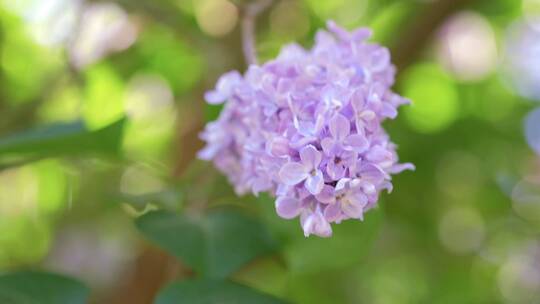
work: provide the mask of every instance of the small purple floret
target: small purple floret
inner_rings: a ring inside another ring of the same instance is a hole
[[[286,219],[299,218],[305,235],[327,237],[332,234],[331,223],[338,223],[347,219],[362,219],[365,212],[376,205],[381,190],[392,191],[391,175],[415,167],[411,164],[399,164],[395,146],[381,125],[384,120],[396,118],[398,106],[410,102],[391,91],[395,76],[395,67],[391,64],[389,51],[385,48],[365,41],[370,35],[370,31],[364,28],[350,32],[329,21],[327,31],[322,30],[317,33],[315,46],[309,51],[295,44],[285,46],[277,58],[260,66],[251,65],[244,76],[235,71],[224,74],[219,80],[215,89],[204,95],[209,104],[225,104],[220,117],[207,125],[201,137],[208,145],[198,153],[200,158],[213,161],[218,169],[226,174],[238,194],[268,192],[276,197],[276,214]]]

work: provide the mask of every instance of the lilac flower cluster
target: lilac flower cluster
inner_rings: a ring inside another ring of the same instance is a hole
[[[213,160],[219,170],[226,174],[238,194],[268,192],[277,197],[275,204],[278,215],[288,220],[299,216],[305,235],[331,236],[331,224],[347,219],[363,219],[363,213],[376,205],[380,191],[384,189],[392,191],[391,175],[414,167],[410,164],[399,164],[395,147],[380,124],[387,118],[394,119],[397,115],[397,107],[409,101],[390,91],[394,81],[395,69],[391,63],[389,51],[385,48],[365,41],[370,35],[370,31],[364,28],[349,32],[329,21],[327,31],[322,30],[317,33],[315,46],[309,51],[295,44],[285,46],[277,58],[260,66],[251,65],[244,76],[235,71],[224,74],[219,80],[215,90],[207,92],[205,98],[209,104],[225,104],[219,119],[208,124],[200,137],[208,144],[199,154],[200,159]]]

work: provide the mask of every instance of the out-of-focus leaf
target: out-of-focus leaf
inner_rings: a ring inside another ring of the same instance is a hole
[[[136,223],[138,228],[146,237],[178,258],[202,275],[210,277],[225,277],[256,257],[272,252],[275,248],[275,243],[266,229],[256,220],[234,210],[215,210],[202,217],[197,217],[172,213],[163,211],[151,212],[139,218]]]
[[[422,63],[412,66],[404,72],[402,85],[403,89],[403,95],[413,101],[412,105],[406,108],[406,117],[411,126],[421,133],[432,133],[439,132],[449,127],[457,119],[460,114],[460,105],[459,94],[453,78],[442,69],[439,65],[432,63]]]
[[[57,304],[61,303],[70,304],[82,304],[87,303],[89,295],[89,289],[79,282],[73,279],[56,274],[37,272],[19,272],[0,276],[0,303],[5,304]]]
[[[312,273],[327,270],[343,268],[360,262],[363,257],[369,252],[376,237],[382,216],[382,212],[379,208],[370,211],[364,215],[364,221],[348,220],[332,226],[333,230],[333,236],[329,238],[310,237],[303,240],[297,240],[291,243],[285,250],[286,259],[292,271],[298,273]]]
[[[373,36],[372,40],[386,45],[393,42],[399,35],[400,31],[398,29],[410,18],[411,12],[415,10],[416,6],[410,3],[404,2],[395,2],[390,5],[384,5],[381,9],[379,13],[374,16],[370,23],[370,27],[373,29]]]
[[[172,210],[178,210],[181,205],[182,201],[182,194],[178,191],[171,189],[172,190],[167,190],[156,192],[147,193],[138,195],[123,193],[119,195],[122,200],[138,210],[144,210],[148,204],[154,204],[159,206],[165,209]]]
[[[201,79],[204,63],[201,56],[193,46],[184,41],[168,28],[155,26],[147,28],[142,34],[138,42],[137,48],[144,60],[144,65],[142,68],[145,72],[158,74],[164,77],[169,83],[176,94],[181,94],[186,92],[196,84]]]
[[[155,304],[212,304],[250,304],[254,303],[261,304],[282,304],[286,302],[236,283],[220,280],[193,280],[191,281],[175,282],[161,291],[156,300]]]
[[[35,213],[16,216],[10,215],[10,211],[3,208],[4,213],[0,214],[0,267],[7,265],[15,266],[18,265],[27,265],[42,260],[49,250],[52,242],[53,234],[51,226],[46,220],[33,218]],[[21,210],[20,212],[30,212],[27,210]],[[0,190],[5,192],[5,188]],[[28,195],[28,192],[23,193]]]
[[[125,115],[124,98],[124,84],[122,79],[116,73],[112,67],[103,64],[94,67],[86,72],[86,80],[87,84],[85,88],[85,93],[86,97],[83,105],[82,112],[85,123],[89,129],[94,130],[102,128],[121,118]]]
[[[28,102],[32,102],[48,84],[50,81],[51,75],[55,75],[61,66],[62,62],[60,53],[41,46],[33,40],[24,24],[24,19],[9,13],[5,11],[1,11],[1,44],[0,69],[2,72],[2,88],[0,94],[9,104],[18,104]]]
[[[119,150],[125,119],[123,118],[101,129],[89,132],[82,122],[49,125],[45,127],[16,134],[0,139],[0,158],[18,156],[43,157],[66,155],[94,153],[116,154]]]
[[[288,270],[283,260],[279,257],[273,257],[261,258],[245,267],[236,273],[232,278],[234,281],[256,289],[274,296],[280,297],[288,285]]]

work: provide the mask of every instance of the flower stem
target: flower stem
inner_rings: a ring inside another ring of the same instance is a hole
[[[254,64],[258,64],[256,48],[255,30],[256,20],[257,16],[267,8],[270,6],[273,0],[261,0],[251,3],[247,4],[244,9],[243,13],[242,26],[242,36],[243,50],[246,62],[249,65]]]

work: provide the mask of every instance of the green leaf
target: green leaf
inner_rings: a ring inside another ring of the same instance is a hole
[[[45,127],[16,134],[0,139],[0,158],[18,156],[43,157],[78,154],[99,153],[116,154],[119,150],[125,118],[119,120],[101,129],[93,131],[89,131],[82,122],[67,123],[50,125]]]
[[[86,97],[83,104],[82,113],[84,120],[89,129],[94,130],[101,128],[119,119],[124,116],[125,108],[123,103],[124,99],[124,87],[123,80],[116,73],[112,67],[106,64],[98,64],[85,71],[86,80],[85,93]]]
[[[87,303],[90,291],[81,283],[73,279],[56,274],[39,272],[18,272],[0,276],[0,303],[5,304],[80,304]]]
[[[332,237],[328,238],[321,238],[313,236],[300,240],[298,239],[290,243],[285,249],[285,257],[292,272],[299,273],[313,273],[325,270],[330,270],[344,268],[361,262],[361,260],[370,250],[375,239],[380,226],[382,211],[378,209],[368,211],[364,216],[364,221],[352,220],[348,220],[341,223],[332,225],[333,231]]]
[[[119,199],[126,203],[130,205],[138,211],[145,210],[149,204],[153,204],[167,210],[177,210],[181,208],[182,202],[182,194],[180,191],[173,189],[169,189],[161,191],[139,194],[135,195],[135,194],[122,193],[118,195]]]
[[[142,70],[148,73],[158,74],[166,79],[173,89],[176,94],[181,94],[187,92],[200,80],[204,66],[204,61],[199,51],[195,48],[193,44],[186,41],[169,28],[160,26],[147,27],[142,33],[137,44],[137,49],[142,58],[140,62],[144,64]],[[180,69],[183,72],[179,73]]]
[[[256,220],[233,210],[218,210],[209,212],[206,216],[198,217],[162,211],[151,212],[139,218],[136,222],[137,227],[146,237],[190,266],[198,273],[205,276],[222,278],[227,276],[258,256],[273,252],[275,248],[275,243],[266,229]]]
[[[189,281],[175,282],[164,289],[159,293],[155,303],[158,304],[218,304],[250,304],[254,303],[261,304],[284,304],[286,302],[265,294],[241,285],[227,281],[219,280],[193,280]]]

